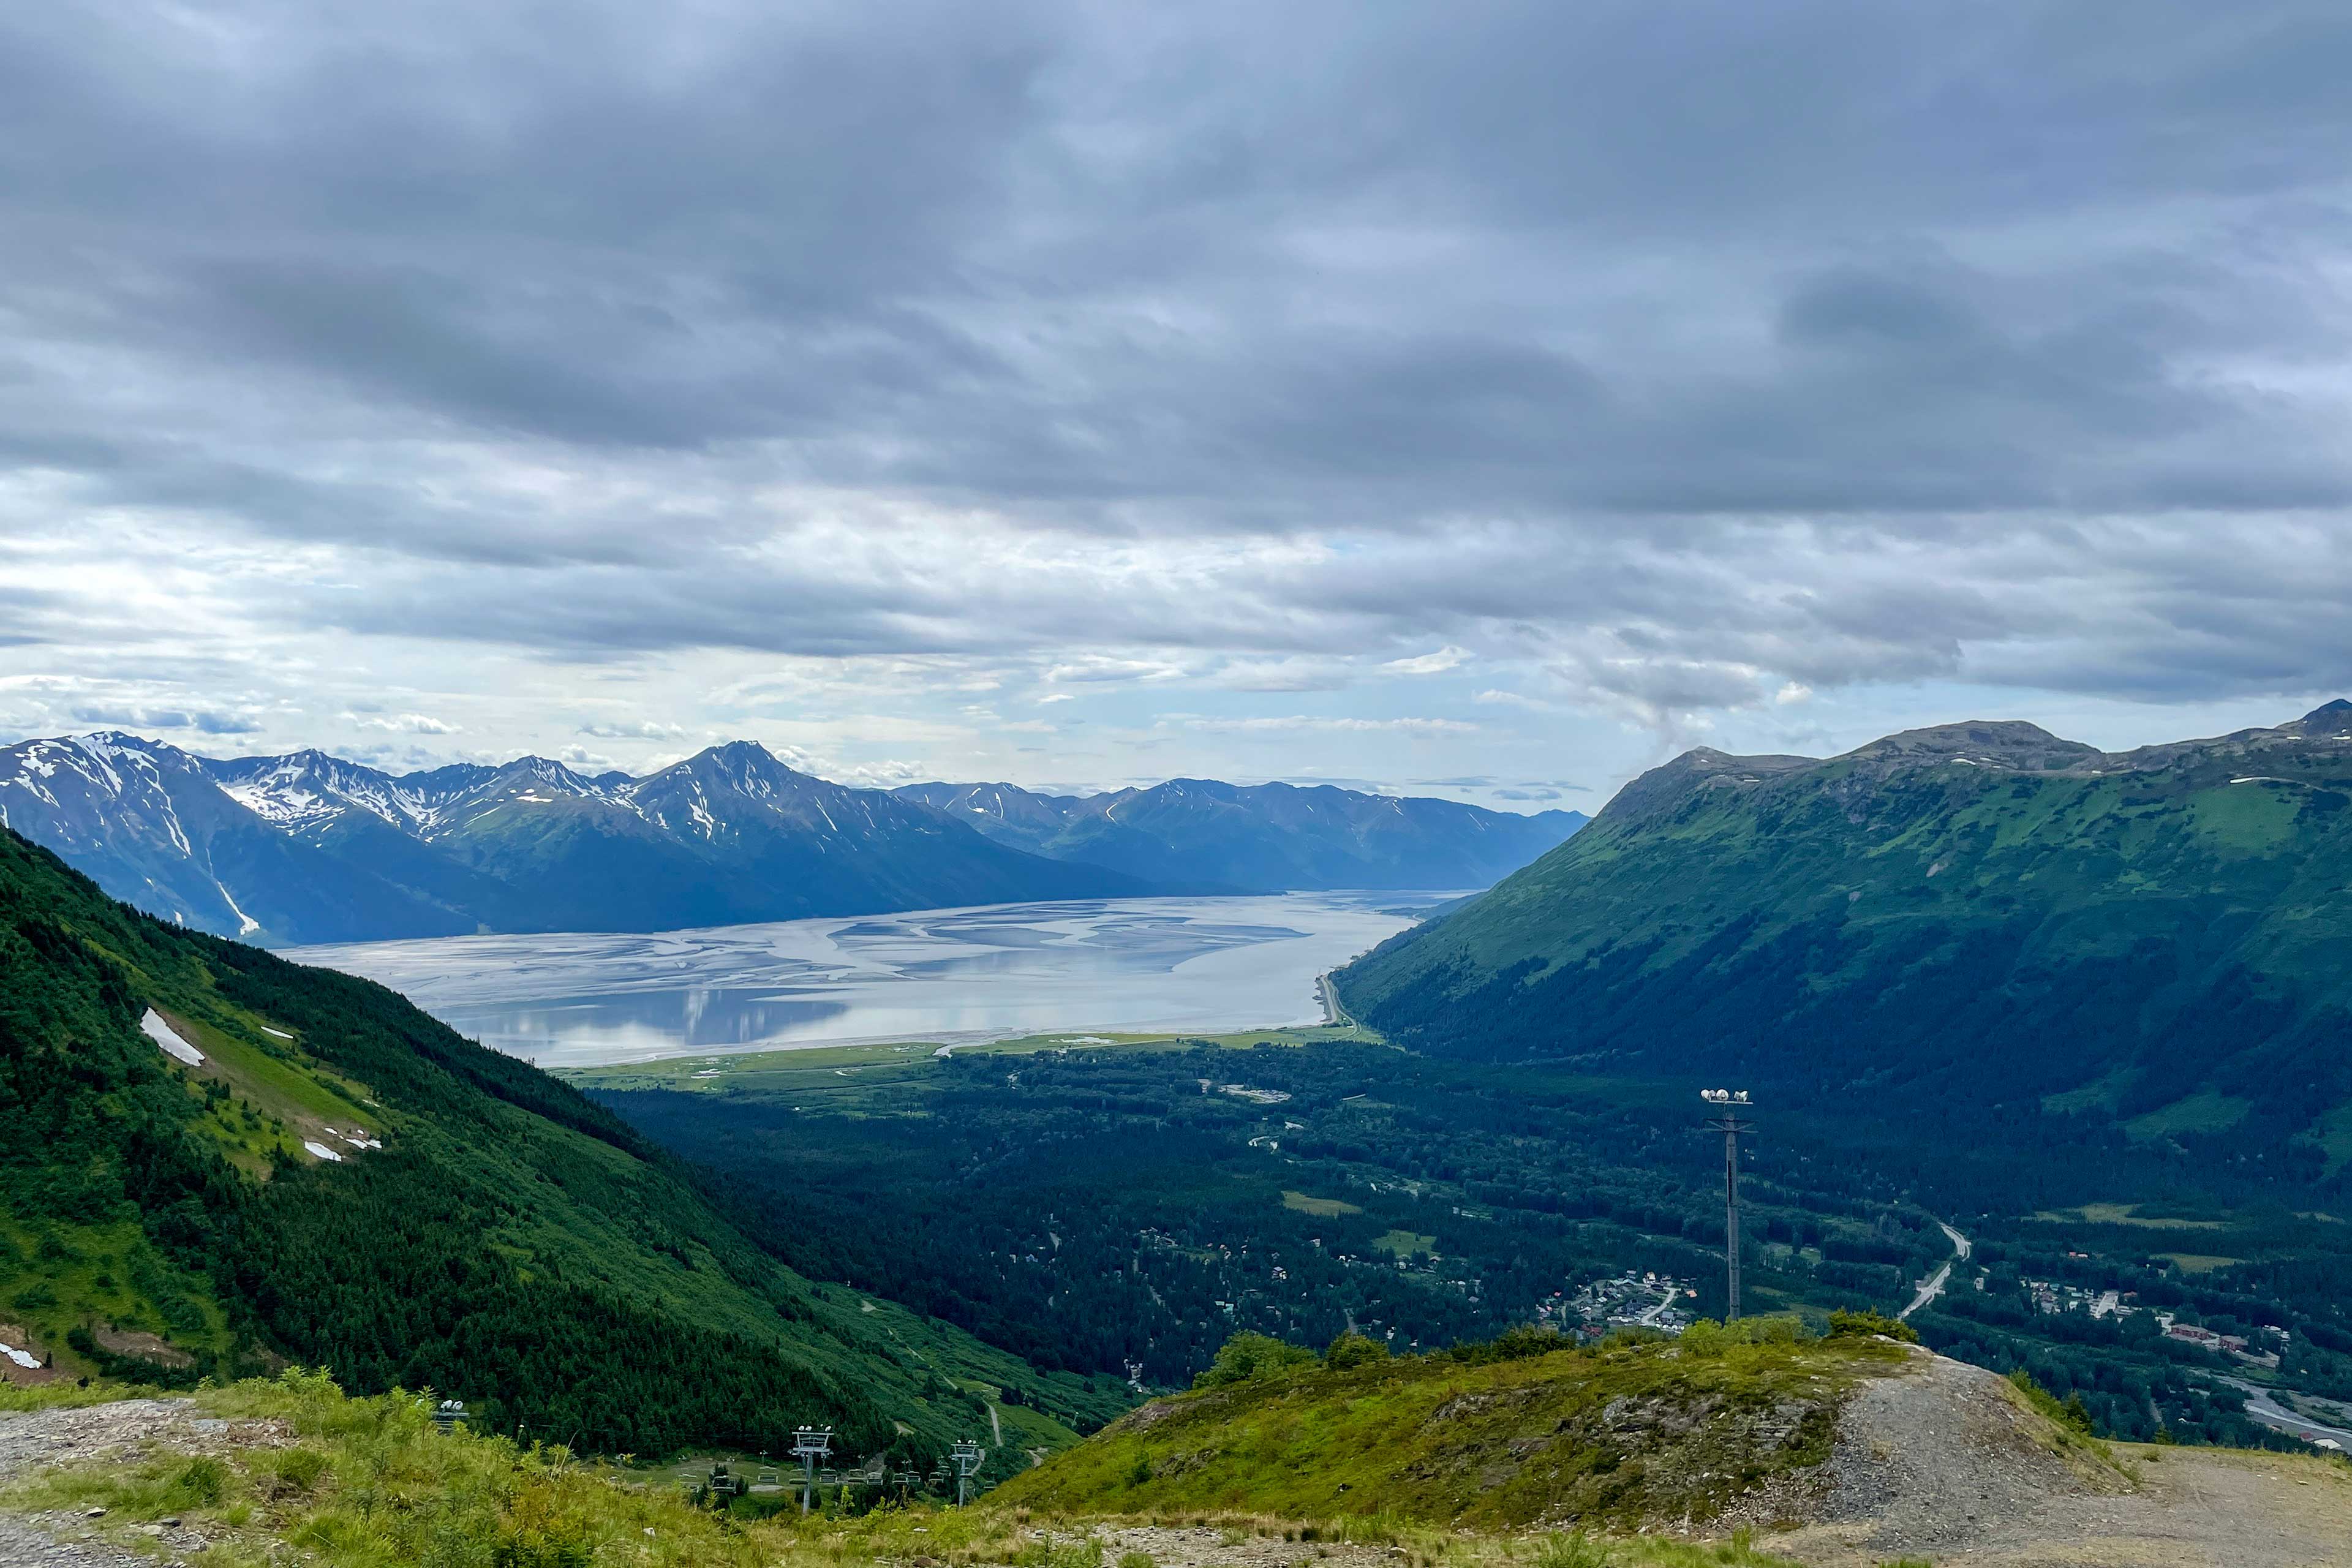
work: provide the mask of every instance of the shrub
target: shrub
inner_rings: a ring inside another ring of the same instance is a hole
[[[1194,1388],[1206,1388],[1250,1381],[1316,1362],[1314,1352],[1261,1333],[1244,1332],[1234,1335],[1220,1349],[1211,1366],[1195,1376]]]
[[[2008,1374],[2008,1380],[2023,1396],[2030,1406],[2070,1433],[2079,1436],[2092,1436],[2092,1420],[2079,1393],[2073,1393],[2063,1402],[2035,1379],[2026,1368],[2021,1366]]]
[[[1336,1371],[1344,1371],[1386,1362],[1391,1359],[1391,1353],[1385,1342],[1351,1331],[1347,1331],[1336,1338],[1323,1354],[1325,1366]]]
[[[1727,1324],[1706,1319],[1698,1320],[1685,1331],[1680,1342],[1687,1353],[1699,1356],[1717,1356],[1736,1346],[1768,1344],[1795,1344],[1806,1338],[1801,1321],[1790,1314],[1743,1318]]]
[[[266,1472],[268,1496],[307,1493],[328,1468],[329,1460],[326,1455],[313,1448],[297,1447],[277,1451],[257,1470]]]
[[[1906,1343],[1919,1343],[1919,1337],[1916,1330],[1906,1322],[1867,1309],[1850,1310],[1840,1309],[1829,1314],[1828,1338],[1884,1336]]]
[[[1490,1342],[1460,1342],[1436,1353],[1467,1364],[1484,1364],[1538,1357],[1573,1347],[1573,1342],[1549,1325],[1521,1324],[1506,1330]]]

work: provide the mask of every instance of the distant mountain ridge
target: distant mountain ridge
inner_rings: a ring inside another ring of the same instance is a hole
[[[591,776],[543,757],[394,774],[316,750],[218,761],[127,733],[106,731],[0,747],[0,822],[54,850],[114,896],[196,930],[272,944],[337,942],[506,931],[653,931],[826,915],[1158,893],[1484,886],[1540,853],[1582,822],[1573,812],[1523,817],[1438,801],[1188,781],[1082,800],[993,786],[919,785],[895,792],[844,786],[793,770],[756,742],[726,742],[640,778],[614,771]]]
[[[2180,1153],[2315,1187],[2352,1182],[2352,703],[2335,701],[2277,727],[2108,753],[2018,722],[1969,722],[1904,731],[1830,759],[1689,752],[1633,782],[1576,837],[1456,911],[1396,937],[1333,977],[1349,1012],[1403,1044],[1445,1055],[1589,1060],[1601,1071],[1768,1087],[1786,1100],[1897,1127],[1891,1105],[1932,1105],[1942,1137],[2001,1139],[2065,1135]]]
[[[1328,785],[1299,786],[1278,783],[1249,786],[1181,777],[1153,786],[1085,796],[1044,795],[1004,784],[908,785],[894,792],[951,815],[1002,843],[1064,860],[1097,866],[1150,881],[1205,890],[1265,891],[1340,888],[1388,889],[1486,887],[1572,836],[1588,819],[1580,812],[1552,810],[1524,816],[1443,800],[1373,795]]]
[[[276,942],[346,942],[504,931],[646,930],[1006,901],[1121,896],[1147,890],[1116,873],[1059,863],[995,843],[961,824],[880,791],[852,789],[795,772],[753,743],[719,746],[640,779],[613,773],[591,778],[547,758],[527,758],[499,766],[461,764],[399,777],[315,752],[216,762],[134,736],[105,732],[0,749],[0,821],[54,850],[112,894],[166,919],[220,934]]]

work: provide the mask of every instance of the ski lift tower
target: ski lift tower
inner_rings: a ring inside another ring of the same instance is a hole
[[[816,1461],[829,1456],[832,1428],[803,1426],[796,1429],[792,1454],[802,1460],[803,1468],[803,1484],[802,1499],[802,1510],[804,1516],[810,1511],[812,1498],[815,1484]]]
[[[976,1441],[959,1441],[950,1451],[956,1470],[958,1507],[963,1506],[967,1500],[969,1478],[980,1468],[985,1453]]]
[[[1757,1127],[1741,1114],[1752,1105],[1748,1090],[1703,1089],[1701,1099],[1720,1112],[1706,1122],[1707,1128],[1724,1134],[1726,1168],[1727,1299],[1726,1322],[1736,1321],[1739,1317],[1741,1286],[1738,1205],[1738,1139]]]

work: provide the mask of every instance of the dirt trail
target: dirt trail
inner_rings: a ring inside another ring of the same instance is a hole
[[[1770,1547],[1819,1568],[1863,1568],[1907,1556],[1997,1568],[2352,1568],[2352,1470],[2322,1458],[2118,1445],[2112,1465],[2081,1450],[2053,1451],[1995,1373],[1920,1352],[1907,1373],[1866,1384],[1848,1409],[1829,1469],[1830,1489],[1811,1525],[1771,1541]]]

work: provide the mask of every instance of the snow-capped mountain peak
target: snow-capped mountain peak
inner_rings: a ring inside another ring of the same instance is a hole
[[[354,810],[364,811],[405,832],[419,833],[432,826],[434,807],[391,775],[310,749],[278,757],[253,757],[207,764],[207,771],[229,795],[265,820],[292,834],[315,832]]]

